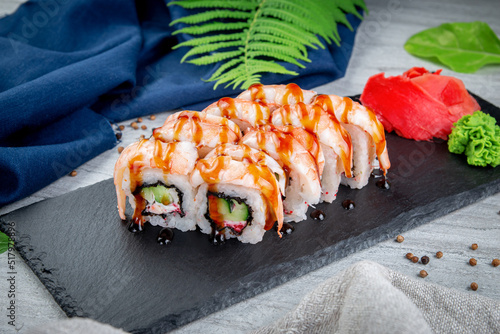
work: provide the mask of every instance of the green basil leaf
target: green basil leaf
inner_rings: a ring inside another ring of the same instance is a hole
[[[5,234],[1,232],[0,233],[0,254],[4,253],[9,247],[9,243],[11,243],[11,241],[9,237]]]
[[[500,40],[486,22],[475,21],[477,22],[459,23],[446,23],[439,26],[422,31],[410,37],[404,46],[405,50],[411,54],[419,57],[432,58],[436,59],[456,72],[469,73],[473,73],[486,64],[500,64]]]

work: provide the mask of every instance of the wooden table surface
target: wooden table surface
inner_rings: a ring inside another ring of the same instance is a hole
[[[415,278],[423,265],[410,263],[404,256],[408,251],[420,255],[430,255],[431,261],[425,268],[429,274],[426,281],[447,287],[500,300],[500,267],[495,268],[490,265],[492,258],[500,258],[500,194],[496,194],[410,231],[404,234],[405,240],[402,244],[390,240],[356,253],[269,291],[178,329],[175,333],[211,332],[226,333],[242,333],[270,323],[296,306],[304,295],[326,279],[360,260],[371,260]],[[355,95],[361,92],[369,76],[383,71],[390,75],[397,75],[414,66],[423,66],[430,70],[435,70],[443,66],[411,56],[403,48],[405,41],[414,34],[424,29],[437,26],[445,22],[468,22],[478,20],[486,22],[500,36],[500,7],[497,0],[450,0],[442,1],[365,0],[370,12],[358,31],[352,57],[345,77],[329,84],[315,88],[317,92],[341,95]],[[64,314],[44,287],[17,254],[16,308],[16,330],[23,332],[30,328],[53,320],[66,318]],[[76,177],[66,176],[27,198],[1,208],[0,215],[44,199],[62,195],[71,191],[112,177],[113,167],[118,155],[116,148],[104,153],[78,168]],[[460,78],[468,89],[500,107],[500,65],[484,67],[474,74],[455,73],[445,68],[442,74]],[[138,139],[141,134],[148,136],[152,128],[162,124],[168,113],[158,114],[155,122],[145,118],[146,130],[134,130],[129,126],[130,121],[121,123],[126,126],[120,146],[125,146]],[[0,256],[0,306],[5,314],[8,287],[7,276],[7,257],[5,253]],[[1,0],[0,5],[0,17],[15,10],[23,0]],[[3,315],[0,321],[0,333],[8,333],[16,331],[6,323],[8,319]],[[468,288],[472,281],[478,282],[479,288],[475,293]],[[476,258],[479,264],[473,268],[467,263],[470,257]],[[441,250],[445,256],[438,261],[433,255]],[[477,243],[480,247],[473,252],[470,247],[472,243]]]

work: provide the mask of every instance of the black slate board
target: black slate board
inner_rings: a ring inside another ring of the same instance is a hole
[[[357,251],[371,246],[405,231],[500,191],[500,168],[480,168],[467,165],[465,156],[449,154],[446,143],[413,142],[390,134],[387,138],[392,165],[389,176],[392,186],[388,191],[376,187],[374,178],[363,190],[350,190],[342,186],[334,203],[317,205],[326,213],[326,220],[320,222],[310,219],[295,225],[296,231],[280,240],[274,231],[268,231],[261,243],[254,245],[242,244],[234,240],[217,247],[209,244],[207,236],[197,232],[176,232],[173,243],[164,248],[155,242],[159,228],[149,226],[144,233],[134,235],[128,231],[117,215],[113,181],[109,180],[75,191],[66,195],[37,203],[0,217],[0,229],[5,232],[9,226],[14,225],[16,248],[68,316],[86,316],[135,333],[162,333],[258,294]],[[482,108],[500,120],[500,109],[479,98]],[[356,208],[350,211],[343,210],[341,204],[344,199],[355,200]]]

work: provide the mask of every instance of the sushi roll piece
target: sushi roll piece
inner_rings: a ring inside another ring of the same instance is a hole
[[[271,125],[269,125],[248,131],[239,142],[262,151],[269,155],[279,163],[287,173],[285,196],[283,203],[285,216],[283,220],[287,222],[292,221],[298,222],[306,219],[306,213],[309,206],[320,202],[321,192],[321,188],[320,177],[316,163],[312,155],[291,135],[280,131],[275,127]]]
[[[180,142],[185,141],[195,143],[200,158],[203,158],[207,153],[220,144],[225,143],[237,143],[241,137],[241,132],[239,127],[233,122],[226,118],[196,111],[183,111],[172,114],[168,117],[162,127],[156,128],[153,132],[153,137],[157,140],[165,142]]]
[[[265,103],[272,111],[284,105],[295,104],[301,102],[307,104],[311,103],[314,98],[317,94],[315,91],[309,90],[304,90],[294,83],[291,83],[286,85],[269,85],[255,84],[249,87],[249,89],[241,93],[237,98],[241,99]]]
[[[200,159],[197,163],[191,177],[191,182],[194,187],[199,187],[196,197],[197,215],[197,223],[203,233],[210,234],[214,244],[222,243],[225,239],[235,238],[245,243],[256,243],[261,241],[265,232],[273,227],[276,222],[278,223],[278,235],[283,223],[283,207],[280,186],[276,173],[277,163],[272,168],[268,167],[269,159],[242,146],[238,148],[224,147],[213,153],[208,154],[204,159]]]
[[[257,127],[269,123],[270,114],[270,110],[265,104],[258,102],[239,99],[233,99],[228,97],[224,97],[210,105],[201,112],[204,112],[213,115],[227,118],[237,124],[244,133],[250,127]]]
[[[190,183],[189,177],[198,158],[198,153],[193,143],[186,142],[166,143],[152,139],[148,140],[144,139],[128,146],[121,154],[114,167],[114,182],[117,194],[118,210],[121,219],[125,220],[126,198],[128,198],[133,211],[132,222],[137,230],[141,230],[146,221],[164,227],[176,228],[182,231],[194,230],[196,226],[196,221],[194,204],[195,190]]]
[[[273,112],[271,118],[271,122],[275,125],[279,126],[286,125],[301,127],[317,136],[323,151],[325,161],[323,173],[321,180],[322,193],[321,200],[332,203],[336,196],[343,172],[348,177],[352,177],[352,142],[349,134],[334,117],[330,115],[319,106],[298,103],[293,105],[286,105],[281,107]]]
[[[385,136],[384,127],[378,119],[373,111],[357,102],[353,101],[347,97],[342,97],[335,95],[318,95],[312,103],[323,108],[324,110],[333,115],[342,123],[354,125],[360,128],[370,136],[374,146],[379,163],[381,169],[386,173],[391,166],[388,154]],[[372,166],[377,164],[372,158]]]

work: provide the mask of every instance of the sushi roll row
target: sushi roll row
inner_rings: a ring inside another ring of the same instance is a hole
[[[313,91],[303,90],[295,84],[266,86],[258,84],[252,86],[235,98],[223,98],[201,111],[180,111],[169,116],[162,127],[154,129],[152,137],[129,145],[121,154],[115,166],[114,177],[120,218],[126,219],[125,210],[127,197],[133,210],[132,223],[136,230],[141,230],[145,223],[187,231],[197,229],[207,234],[217,243],[230,238],[238,238],[241,242],[254,243],[261,241],[265,232],[277,224],[277,233],[281,236],[281,228],[284,222],[298,222],[305,219],[308,207],[324,201],[332,203],[341,184],[360,189],[366,185],[372,170],[379,166],[385,173],[390,166],[383,128],[370,110],[351,100],[333,95],[318,95]]]

